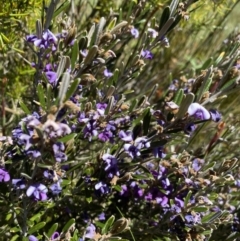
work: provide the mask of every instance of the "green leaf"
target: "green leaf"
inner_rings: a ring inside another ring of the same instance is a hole
[[[72,46],[71,57],[71,68],[72,70],[75,69],[75,64],[76,64],[79,53],[79,47],[77,39],[74,43],[73,48]]]
[[[45,90],[43,88],[42,84],[38,84],[37,89],[37,93],[41,107],[45,110],[46,110],[46,104],[45,97],[44,93],[45,95]]]
[[[240,237],[240,233],[238,232],[234,232],[230,234],[225,240],[226,241],[235,241],[236,239],[236,238]]]
[[[51,84],[47,84],[47,93],[46,102],[47,100],[46,108],[49,109],[51,107],[52,103],[52,90],[53,88]]]
[[[170,5],[170,16],[173,16],[175,12],[175,11],[177,8],[179,1],[180,0],[172,0],[171,4]]]
[[[99,221],[95,221],[95,225],[100,228],[102,229],[103,228],[105,224]]]
[[[112,77],[108,79],[110,80],[109,81],[108,85],[111,86],[113,84],[115,87],[118,81],[119,75],[119,71],[120,73],[119,69],[116,68],[114,71],[114,73]]]
[[[202,223],[211,223],[215,221],[213,220],[215,220],[221,216],[222,216],[223,212],[222,211],[218,211],[218,212],[207,214],[209,215],[204,216],[201,220]]]
[[[189,204],[189,201],[192,195],[192,191],[190,190],[184,200],[184,206],[186,209],[188,202]]]
[[[151,142],[151,148],[154,148],[161,147],[167,143],[167,140],[161,140],[159,141]]]
[[[58,10],[57,8],[53,15],[53,19],[54,18],[56,17],[66,9],[68,8],[71,2],[69,1],[71,0],[65,0],[65,2],[59,6]]]
[[[35,226],[28,230],[28,234],[32,234],[43,228],[46,224],[46,222],[41,222],[35,225]]]
[[[115,218],[113,215],[106,221],[106,222],[103,228],[102,229],[102,234],[107,234],[110,228],[114,222]]]
[[[74,139],[77,134],[76,133],[72,133],[70,134],[65,136],[57,140],[60,142],[66,143],[67,142],[72,139]]]
[[[176,119],[180,119],[184,116],[187,111],[189,106],[193,103],[195,96],[193,93],[188,93],[182,101],[178,112],[176,116]]]
[[[225,54],[225,52],[221,52],[217,59],[215,60],[214,65],[216,66],[220,63],[223,58]]]
[[[122,190],[121,186],[117,185],[114,185],[113,188],[117,191],[121,192]]]
[[[194,207],[190,209],[196,212],[204,212],[208,211],[208,208],[203,206],[197,206],[199,207]]]
[[[30,180],[32,179],[28,174],[24,173],[20,173],[21,176],[26,178]]]
[[[62,231],[65,233],[68,231],[75,222],[75,219],[73,218],[69,220],[63,228]]]
[[[102,33],[104,27],[106,23],[106,19],[103,17],[101,17],[99,22],[96,27],[91,40],[90,45],[90,46],[94,45],[98,45],[99,43],[100,37]]]
[[[67,91],[65,97],[65,101],[69,100],[70,97],[74,94],[77,89],[80,82],[80,79],[78,78],[74,80],[71,84],[71,85]]]
[[[36,221],[37,223],[39,219],[40,221],[40,219],[43,214],[43,212],[40,212],[30,218],[31,221]]]
[[[90,204],[92,201],[92,197],[86,197],[86,201]]]
[[[170,7],[168,6],[166,7],[164,8],[166,9],[164,9],[162,14],[161,17],[159,25],[159,30],[161,30],[164,25],[168,20],[170,17]]]
[[[10,232],[15,233],[20,231],[20,228],[18,227],[14,227],[10,229]]]
[[[213,61],[213,59],[211,56],[210,58],[206,60],[200,69],[202,70],[203,68],[203,70],[209,68]]]
[[[10,241],[14,241],[18,239],[19,235],[17,234],[13,236]]]
[[[59,91],[58,98],[58,105],[61,106],[63,101],[65,98],[70,82],[70,73],[66,72],[65,72],[62,77],[62,79]]]
[[[184,92],[182,88],[178,90],[174,98],[173,102],[180,106],[183,98],[184,96]]]
[[[27,114],[31,114],[31,113],[27,106],[21,101],[19,101],[19,104],[22,110]]]
[[[54,223],[56,224],[53,224],[51,228],[49,230],[47,234],[48,237],[50,238],[57,229],[58,227],[58,223]]]
[[[175,18],[174,22],[173,23],[168,30],[167,33],[171,31],[171,30],[175,28],[182,18],[182,17],[179,13]]]
[[[164,25],[159,32],[158,37],[155,41],[159,41],[160,38],[161,40],[164,36],[169,30],[173,23],[174,23],[175,19],[176,18],[172,17],[168,19],[168,20]]]
[[[93,45],[89,50],[87,55],[84,61],[84,65],[86,66],[86,65],[90,64],[95,57],[97,53],[98,49],[98,46],[97,45]]]
[[[107,32],[108,31],[112,30],[115,26],[116,24],[117,18],[116,17],[112,19],[106,28]]]
[[[5,218],[6,221],[9,221],[11,219],[12,215],[12,213],[8,213]]]
[[[147,108],[147,109],[144,116],[143,121],[143,134],[146,135],[148,134],[149,126],[150,128],[151,115],[150,108]]]

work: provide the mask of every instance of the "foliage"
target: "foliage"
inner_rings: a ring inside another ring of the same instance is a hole
[[[8,62],[1,68],[1,78],[0,195],[1,214],[0,223],[1,240],[103,240],[237,240],[239,236],[239,193],[240,181],[238,160],[239,130],[238,110],[240,69],[239,50],[239,33],[236,29],[222,42],[218,29],[222,29],[226,20],[239,2],[174,1],[57,1],[51,0],[45,9],[40,9],[40,2],[29,1],[29,5],[37,3],[35,30],[27,18],[19,20],[22,12],[12,15],[10,7],[17,3],[10,1],[0,22],[5,24],[8,18],[12,31],[1,30],[1,59]],[[25,4],[24,14],[34,16]],[[24,27],[14,26],[13,21],[17,21]]]

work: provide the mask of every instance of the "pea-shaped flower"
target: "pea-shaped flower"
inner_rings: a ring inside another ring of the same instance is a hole
[[[193,116],[198,119],[203,120],[207,120],[211,118],[211,116],[208,110],[203,107],[203,106],[198,103],[193,103],[189,106],[188,110],[188,114],[191,116]]]
[[[47,200],[47,194],[45,194],[49,191],[48,190],[46,186],[42,184],[34,184],[36,185],[32,185],[28,188],[26,193],[28,197],[32,197],[36,200],[39,201],[43,201]]]

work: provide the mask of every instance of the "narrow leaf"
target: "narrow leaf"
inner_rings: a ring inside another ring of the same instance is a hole
[[[113,215],[106,221],[106,222],[103,228],[102,229],[102,234],[107,234],[110,228],[114,222],[115,218]]]
[[[37,93],[39,100],[40,103],[42,108],[45,110],[46,110],[46,103],[44,94],[45,90],[43,88],[42,84],[38,84],[37,89]]]
[[[75,222],[75,219],[73,218],[69,220],[63,228],[62,230],[63,232],[67,232]]]
[[[80,79],[78,78],[74,80],[71,84],[71,85],[67,91],[66,95],[65,96],[65,101],[69,100],[70,97],[74,94],[77,89],[80,82]]]
[[[161,30],[164,25],[168,20],[170,17],[170,8],[168,5],[163,11],[163,13],[162,13],[159,25],[159,30]]]
[[[31,114],[31,113],[27,106],[21,101],[19,101],[19,104],[22,110],[27,114]]]
[[[53,224],[51,228],[49,230],[47,235],[49,239],[57,229],[58,227],[58,223],[54,223],[56,224]]]
[[[46,222],[41,222],[35,225],[35,226],[28,230],[28,234],[32,234],[43,228],[46,224]]]
[[[77,39],[74,43],[73,48],[72,46],[71,59],[71,68],[72,70],[75,69],[75,65],[77,61],[79,53],[79,47]]]
[[[64,99],[65,99],[66,93],[68,89],[70,82],[70,73],[66,72],[65,72],[62,77],[62,79],[59,91],[58,98],[58,105],[61,106]]]

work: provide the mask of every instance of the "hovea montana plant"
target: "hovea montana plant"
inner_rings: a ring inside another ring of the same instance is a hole
[[[8,114],[4,113],[8,110],[3,100],[1,108],[3,122],[0,140],[0,191],[1,199],[0,226],[1,240],[49,240],[68,240],[72,241],[89,240],[107,241],[122,240],[236,240],[239,236],[239,201],[238,192],[240,185],[237,144],[238,135],[237,118],[232,109],[228,111],[224,108],[238,99],[240,74],[239,53],[239,33],[232,33],[223,44],[222,49],[193,72],[187,69],[169,82],[150,80],[148,84],[141,80],[141,76],[149,70],[158,53],[166,54],[165,50],[171,47],[170,39],[178,38],[176,28],[189,18],[194,1],[180,2],[175,0],[148,14],[154,1],[132,1],[128,13],[121,10],[106,17],[100,17],[96,23],[81,29],[74,20],[74,4],[67,0],[62,3],[52,0],[46,8],[46,14],[43,21],[36,20],[36,31],[25,36],[24,47],[29,55],[22,58],[35,70],[31,82],[26,90],[26,97],[19,100],[17,109]],[[68,8],[72,8],[72,16],[66,14]],[[160,13],[160,21],[155,17]],[[6,87],[2,81],[2,90]],[[10,119],[11,126],[6,125]]]

